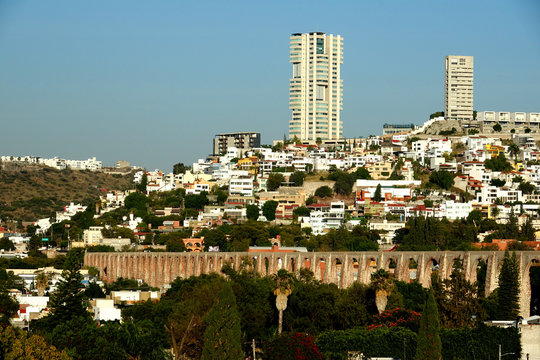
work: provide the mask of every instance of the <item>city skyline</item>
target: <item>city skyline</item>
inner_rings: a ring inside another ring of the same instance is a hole
[[[288,80],[291,76],[288,47],[290,33],[318,31],[343,35],[347,43],[342,75],[345,83],[342,118],[345,137],[380,134],[384,123],[422,123],[432,112],[444,110],[444,57],[452,53],[475,56],[475,110],[539,111],[538,90],[540,71],[535,64],[540,52],[538,45],[539,25],[535,20],[540,8],[534,1],[513,2],[503,1],[467,5],[470,11],[464,18],[462,12],[427,2],[415,5],[386,2],[375,4],[341,3],[339,7],[325,7],[322,1],[315,10],[283,2],[261,5],[241,1],[225,4],[210,2],[182,5],[149,5],[137,2],[78,4],[62,1],[44,4],[34,1],[0,4],[0,50],[5,54],[0,61],[0,116],[6,136],[2,143],[2,155],[29,155],[83,159],[95,156],[109,166],[121,158],[148,168],[170,169],[174,163],[181,161],[188,164],[210,153],[213,135],[225,132],[250,131],[261,132],[263,144],[283,137],[288,131]],[[460,28],[442,26],[442,12],[457,17],[464,23]],[[493,18],[504,18],[512,27],[492,27]],[[231,34],[225,42],[220,33]],[[323,7],[326,16],[318,16]]]

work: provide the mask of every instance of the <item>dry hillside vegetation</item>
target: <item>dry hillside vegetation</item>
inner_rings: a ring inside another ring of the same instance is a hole
[[[98,172],[70,170],[58,170],[48,167],[33,165],[5,164],[0,169],[0,217],[3,221],[8,218],[16,220],[33,221],[39,218],[48,217],[71,202],[87,204],[91,203],[107,190],[124,190],[132,187],[132,174],[123,175]]]

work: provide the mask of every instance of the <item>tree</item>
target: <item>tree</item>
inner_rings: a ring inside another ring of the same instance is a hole
[[[331,188],[327,186],[322,186],[318,188],[317,188],[315,192],[315,196],[324,198],[325,197],[331,197],[333,194],[333,192]]]
[[[142,193],[138,192],[134,192],[125,197],[124,205],[127,210],[132,211],[136,214],[146,214],[148,200],[147,196]]]
[[[309,216],[311,211],[309,208],[302,206],[293,210],[293,214],[299,217],[302,217]]]
[[[36,287],[38,291],[38,296],[43,296],[48,286],[49,276],[48,274],[43,271],[39,271],[36,276],[35,281]]]
[[[287,307],[287,298],[292,292],[291,285],[293,276],[285,269],[281,269],[271,278],[275,281],[276,289],[273,291],[276,296],[276,307],[279,313],[278,328],[278,334],[282,334],[283,312]]]
[[[492,178],[490,181],[490,185],[492,186],[501,187],[505,185],[506,181],[502,179]]]
[[[206,328],[204,335],[204,343],[201,360],[227,359],[235,359],[242,360],[244,356],[241,343],[241,332],[240,317],[236,303],[236,299],[231,287],[228,283],[224,283],[222,290],[219,292],[212,307],[205,318]]]
[[[246,251],[251,246],[270,246],[271,244],[269,240],[269,233],[267,229],[259,224],[253,222],[249,222],[244,224],[234,226],[230,234],[230,241],[227,245],[227,248],[221,249],[223,251]]]
[[[526,221],[524,225],[523,225],[521,229],[520,238],[525,241],[534,241],[536,240],[535,229],[533,225],[532,224],[531,218],[528,216]]]
[[[45,341],[41,336],[35,335],[30,335],[18,329],[9,326],[5,327],[0,325],[0,359],[17,359],[40,360],[67,360],[72,359],[63,351],[58,351],[55,347],[48,344]]]
[[[531,194],[536,190],[536,186],[533,183],[527,182],[524,181],[519,184],[518,189],[522,191],[523,194]]]
[[[430,176],[429,178],[429,182],[438,185],[440,188],[448,190],[454,185],[454,177],[452,174],[445,170],[442,170],[438,171],[433,171]]]
[[[278,189],[284,181],[284,177],[282,174],[278,173],[270,173],[266,184],[268,192],[269,191],[274,191]]]
[[[292,173],[289,178],[289,182],[294,184],[294,186],[302,186],[305,178],[306,177],[306,173],[301,171],[296,171]]]
[[[141,178],[141,180],[139,184],[137,186],[137,190],[144,194],[146,194],[148,180],[147,178],[147,174],[148,173],[144,172]]]
[[[373,197],[373,201],[378,202],[380,202],[382,200],[381,189],[381,185],[380,182],[377,186]]]
[[[203,192],[199,194],[190,194],[185,196],[185,207],[188,209],[195,209],[200,210],[204,209],[204,205],[208,205],[209,202],[205,192]]]
[[[246,215],[248,219],[253,220],[257,220],[259,216],[259,207],[255,205],[251,204],[246,207]]]
[[[27,246],[28,251],[31,252],[36,252],[41,247],[43,242],[41,237],[37,235],[32,235]]]
[[[338,194],[345,195],[350,195],[351,192],[354,184],[355,178],[352,174],[347,173],[343,172],[336,172],[334,176],[337,177],[336,181],[334,185],[334,192]]]
[[[369,171],[364,167],[359,167],[354,173],[355,178],[358,179],[371,179],[371,177]]]
[[[500,153],[499,155],[490,159],[486,159],[485,162],[485,167],[494,171],[510,171],[512,168],[510,164],[507,160],[504,154],[505,153]]]
[[[5,237],[0,239],[0,250],[11,251],[15,250],[15,247],[13,243],[9,238]]]
[[[475,325],[472,322],[473,316],[478,316],[481,311],[481,307],[477,296],[478,292],[478,288],[476,284],[471,284],[465,277],[461,261],[458,266],[454,267],[449,279],[442,280],[442,292],[436,297],[439,299],[438,304],[443,327],[462,328],[467,326],[471,327]]]
[[[275,213],[278,205],[278,201],[270,200],[265,202],[262,208],[262,212],[268,221],[273,221],[275,218]]]
[[[13,275],[13,272],[6,272],[4,268],[0,268],[0,329],[4,326],[9,324],[11,318],[16,314],[19,309],[19,306],[12,296],[10,296],[7,290],[14,287],[17,277]]]
[[[182,239],[170,239],[166,241],[166,251],[171,252],[185,252],[186,248],[184,243]]]
[[[519,266],[515,251],[510,255],[506,250],[503,260],[502,266],[499,275],[499,284],[497,300],[497,308],[496,312],[497,320],[515,320],[519,312],[519,295],[520,291],[519,278]]]
[[[516,143],[512,142],[508,147],[508,150],[510,154],[514,157],[514,161],[518,160],[517,159],[517,155],[519,155],[520,151],[520,149],[518,145]]]
[[[444,116],[444,112],[440,111],[438,112],[437,112],[430,114],[430,119],[432,119],[436,117],[439,117]]]
[[[224,251],[223,250],[226,246],[227,240],[225,235],[221,229],[219,228],[215,229],[207,230],[204,234],[204,239],[205,251],[208,251],[209,247],[217,247],[221,250]]]
[[[500,132],[502,131],[502,127],[499,123],[495,123],[497,124],[493,125],[493,130],[496,132]]]
[[[173,174],[185,174],[187,168],[184,164],[180,162],[181,163],[174,164],[173,167]]]
[[[84,249],[78,248],[74,248],[68,252],[64,265],[61,279],[57,283],[57,288],[50,298],[51,314],[48,316],[51,317],[51,324],[55,325],[65,323],[76,317],[86,318],[90,317],[85,305],[85,298],[83,290],[84,286],[82,283],[83,277],[80,272],[83,264],[84,253]]]
[[[442,345],[439,333],[440,331],[439,317],[436,302],[432,291],[429,291],[420,322],[420,327],[418,335],[418,339],[415,360],[442,360]]]

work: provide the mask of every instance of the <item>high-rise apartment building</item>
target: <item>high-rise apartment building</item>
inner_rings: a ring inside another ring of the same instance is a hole
[[[225,153],[229,147],[235,147],[241,150],[246,150],[257,147],[260,147],[260,133],[256,132],[237,132],[235,133],[224,133],[215,135],[213,142],[213,155],[221,155]]]
[[[342,99],[343,87],[340,72],[340,67],[343,61],[343,38],[338,35],[328,35],[318,32],[310,33],[295,33],[290,36],[290,61],[292,65],[292,77],[290,81],[290,108],[292,112],[292,118],[289,125],[289,138],[297,137],[302,141],[314,142],[319,138],[323,140],[336,140],[342,138],[342,122],[340,118],[340,112],[342,108]]]
[[[445,118],[448,120],[464,120],[469,121],[473,120],[473,56],[459,56],[451,55],[445,57]]]

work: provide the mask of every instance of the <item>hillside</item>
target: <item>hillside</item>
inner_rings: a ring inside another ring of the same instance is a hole
[[[122,190],[132,188],[132,174],[121,175],[99,172],[68,170],[58,170],[44,166],[16,164],[11,163],[0,166],[0,217],[3,221],[9,218],[15,220],[31,221],[52,215],[54,211],[60,210],[70,202],[82,202],[86,205],[103,193],[107,190]]]

